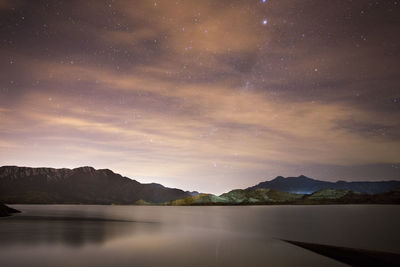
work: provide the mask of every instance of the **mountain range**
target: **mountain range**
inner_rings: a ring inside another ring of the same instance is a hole
[[[139,200],[142,200],[153,203],[159,203],[187,197],[192,195],[192,192],[185,192],[184,190],[168,188],[156,183],[147,184],[143,184],[129,178],[119,175],[108,169],[101,169],[97,170],[91,167],[82,167],[73,169],[35,168],[11,166],[4,166],[0,168],[0,202],[7,203],[71,203],[94,204],[132,204]]]
[[[400,187],[400,181],[362,182],[347,182],[343,181],[331,182],[316,180],[303,176],[286,178],[279,176],[272,180],[263,182],[250,188],[233,190],[219,196],[165,187],[157,183],[145,184],[120,175],[108,169],[101,169],[97,170],[91,167],[82,167],[73,169],[35,168],[11,166],[2,166],[0,170],[0,202],[14,204],[20,203],[31,204],[126,204],[148,205],[152,204],[181,205],[248,204],[315,204],[320,203],[324,204],[335,203],[398,203],[400,198],[400,191],[395,189]]]

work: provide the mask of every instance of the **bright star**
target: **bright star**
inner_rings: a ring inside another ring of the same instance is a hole
[[[263,21],[263,25],[266,25],[268,21],[266,20],[268,19],[264,19]]]
[[[262,0],[262,3],[266,3],[266,0]]]

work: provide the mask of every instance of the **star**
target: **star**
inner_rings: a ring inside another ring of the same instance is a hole
[[[267,25],[268,22],[267,19],[264,19],[262,23],[264,24],[262,25]]]

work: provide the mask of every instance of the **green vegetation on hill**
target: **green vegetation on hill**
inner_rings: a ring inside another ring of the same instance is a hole
[[[229,202],[227,199],[210,194],[206,194],[202,193],[197,195],[175,200],[170,202],[169,204],[172,205],[204,205],[223,204],[228,204]]]
[[[172,201],[167,204],[174,205],[239,205],[262,204],[268,204],[279,203],[292,202],[302,198],[304,196],[300,194],[294,194],[268,189],[237,189],[221,195],[217,196],[210,194],[201,194],[180,199]]]
[[[241,189],[233,190],[227,193],[222,194],[220,197],[226,199],[229,203],[238,204],[257,204],[264,203],[285,202],[294,201],[299,199],[304,196],[301,194],[295,194],[284,192],[280,192],[275,190],[269,189],[262,189],[256,188],[258,189],[247,189],[243,190]]]
[[[338,204],[400,204],[400,191],[396,190],[380,194],[371,195],[354,192],[349,190],[333,189],[323,189],[311,194],[295,194],[269,189],[258,188],[254,189],[241,189],[233,190],[227,193],[217,196],[210,194],[202,194],[172,201],[164,204],[169,205],[251,205],[271,205],[282,204],[305,205]]]
[[[323,189],[318,191],[317,191],[308,196],[307,198],[311,200],[332,199],[339,199],[345,196],[351,192],[350,190],[343,190],[327,189]]]
[[[152,205],[152,203],[144,200],[142,199],[141,199],[137,201],[133,204],[138,205]]]

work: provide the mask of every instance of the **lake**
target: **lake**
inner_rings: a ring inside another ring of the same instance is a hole
[[[211,206],[207,207],[135,206],[67,205],[10,205],[23,213],[0,219],[0,266],[172,266],[346,266],[331,259],[281,241],[283,239],[400,253],[400,206],[390,205],[337,205],[315,206]]]

